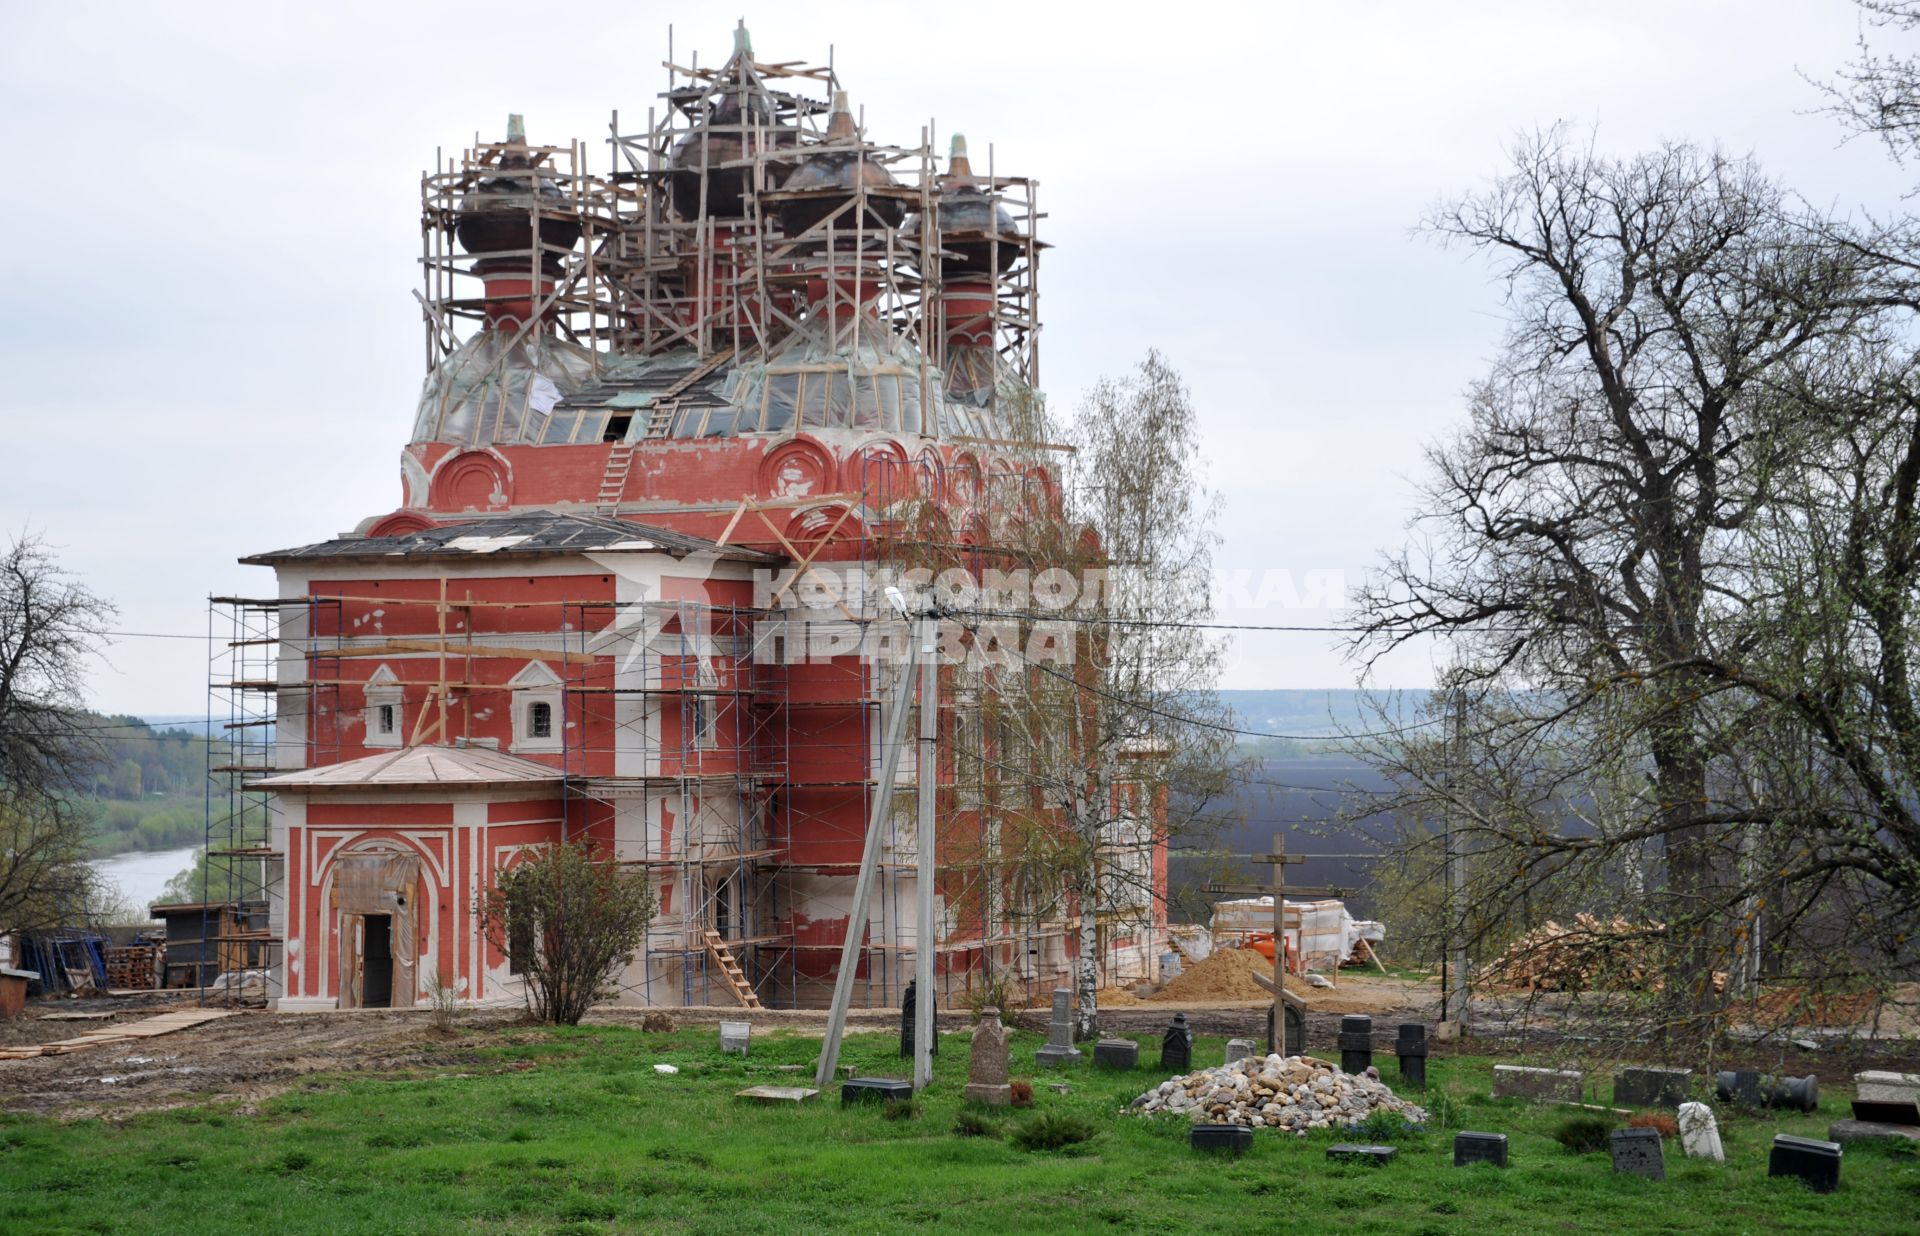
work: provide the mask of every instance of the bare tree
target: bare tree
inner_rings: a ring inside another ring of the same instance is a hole
[[[1519,781],[1475,802],[1454,765],[1443,780],[1420,776],[1419,759],[1404,761],[1416,785],[1515,850],[1522,873],[1547,874],[1581,851],[1616,856],[1627,846],[1657,847],[1656,906],[1671,945],[1665,990],[1679,1025],[1700,1032],[1713,999],[1714,921],[1740,830],[1764,820],[1722,768],[1741,741],[1751,703],[1705,666],[1748,656],[1757,625],[1749,531],[1776,497],[1783,469],[1818,441],[1795,392],[1831,356],[1853,347],[1872,309],[1858,302],[1859,266],[1827,245],[1751,162],[1680,144],[1627,160],[1604,159],[1556,128],[1522,142],[1493,188],[1440,207],[1427,222],[1432,233],[1492,255],[1509,287],[1509,335],[1491,375],[1472,390],[1469,428],[1432,451],[1414,548],[1395,553],[1363,594],[1359,654],[1369,659],[1414,637],[1442,635],[1453,649],[1462,688],[1499,694],[1501,705],[1476,722],[1499,729],[1498,747],[1510,753],[1552,745],[1555,757],[1500,764]],[[1617,824],[1610,836],[1576,836],[1539,808],[1582,780],[1582,762],[1565,759],[1574,735],[1625,774],[1631,798],[1607,804]]]
[[[93,888],[92,872],[84,863],[88,816],[81,800],[102,752],[95,726],[82,706],[86,661],[103,642],[114,608],[63,571],[41,538],[24,534],[11,540],[0,560],[0,934],[43,927],[82,913]]]
[[[1197,411],[1180,377],[1159,353],[1151,353],[1130,375],[1097,383],[1057,435],[1034,408],[1019,437],[1029,443],[1028,482],[1069,447],[1058,491],[1029,488],[1020,500],[999,500],[988,547],[964,566],[1015,575],[1025,582],[1016,595],[956,600],[953,626],[966,650],[954,684],[963,720],[953,744],[968,809],[979,813],[978,842],[949,851],[985,876],[974,906],[984,919],[1078,920],[1074,979],[1080,1035],[1095,1033],[1106,939],[1131,939],[1143,950],[1166,878],[1157,860],[1169,841],[1211,826],[1236,760],[1228,714],[1214,694],[1224,645],[1204,624],[1209,618],[1215,498],[1203,481]]]

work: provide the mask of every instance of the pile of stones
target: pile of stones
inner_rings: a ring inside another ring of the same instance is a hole
[[[1398,1114],[1409,1123],[1424,1124],[1429,1117],[1424,1109],[1396,1097],[1371,1066],[1357,1076],[1341,1072],[1334,1064],[1308,1056],[1273,1056],[1251,1056],[1220,1067],[1205,1069],[1170,1080],[1136,1098],[1131,1107],[1140,1114],[1170,1112],[1188,1115],[1196,1123],[1231,1124],[1287,1130],[1301,1134],[1313,1129],[1343,1128],[1365,1120],[1373,1111],[1384,1110]]]

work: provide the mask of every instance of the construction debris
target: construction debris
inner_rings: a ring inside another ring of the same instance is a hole
[[[17,1060],[46,1055],[56,1055],[162,1035],[235,1014],[236,1010],[196,1008],[166,1013],[136,1022],[96,1030],[74,1038],[45,1043],[16,1046],[0,1049],[0,1060]]]
[[[1227,1124],[1281,1129],[1304,1135],[1311,1129],[1342,1128],[1362,1122],[1375,1111],[1397,1112],[1410,1124],[1425,1124],[1429,1116],[1424,1109],[1396,1097],[1371,1067],[1362,1075],[1345,1075],[1334,1064],[1308,1056],[1284,1057],[1277,1055],[1252,1056],[1225,1066],[1203,1070],[1166,1082],[1134,1099],[1132,1109],[1145,1115],[1164,1111],[1188,1115],[1197,1124]]]
[[[1204,960],[1192,966],[1146,999],[1153,1003],[1208,1001],[1218,1002],[1241,1001],[1271,1001],[1271,993],[1254,980],[1254,972],[1272,973],[1273,962],[1252,949],[1217,948]],[[1301,991],[1297,980],[1289,979],[1289,991]]]
[[[1657,990],[1662,986],[1656,941],[1666,933],[1664,923],[1635,923],[1617,916],[1606,922],[1588,913],[1579,913],[1569,928],[1551,920],[1523,935],[1482,971],[1483,981],[1537,991],[1628,990]],[[1714,973],[1715,991],[1725,988],[1726,974]]]

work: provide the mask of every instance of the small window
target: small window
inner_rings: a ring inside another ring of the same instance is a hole
[[[713,746],[713,730],[711,700],[696,695],[692,700],[692,730],[695,747],[706,748]]]
[[[378,733],[382,735],[392,735],[396,729],[396,709],[394,705],[388,704],[378,705],[376,712]]]
[[[537,739],[550,739],[553,735],[552,703],[541,701],[531,704],[529,718],[529,735]]]

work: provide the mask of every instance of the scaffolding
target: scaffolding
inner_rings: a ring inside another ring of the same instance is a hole
[[[284,880],[286,854],[273,846],[272,795],[249,788],[249,782],[287,768],[319,766],[339,760],[338,702],[340,621],[338,603],[304,598],[249,598],[228,596],[210,598],[208,636],[207,766],[198,960],[193,972],[202,1002],[263,1003],[277,996],[286,934],[283,900],[276,895]],[[292,675],[286,674],[280,648],[290,640],[305,645],[312,657]]]

